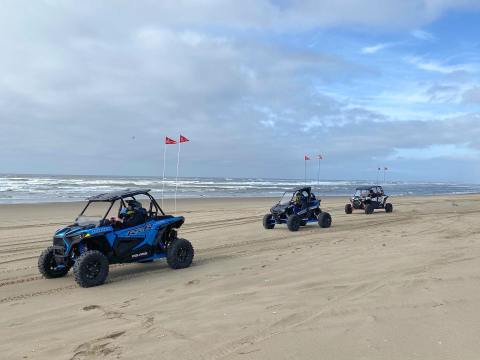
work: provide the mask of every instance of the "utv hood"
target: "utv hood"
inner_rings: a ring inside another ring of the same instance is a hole
[[[82,226],[74,224],[62,229],[56,231],[54,237],[57,238],[70,238],[78,236],[78,235],[87,234],[94,236],[95,235],[99,235],[113,230],[111,226],[95,227],[94,225],[90,225]]]
[[[277,204],[271,208],[271,213],[274,214],[281,214],[286,212],[286,210],[289,206],[290,205],[285,205]]]
[[[70,226],[60,229],[56,231],[54,236],[57,237],[67,237],[72,236],[82,231],[87,229],[89,227],[84,227],[76,225],[70,225]]]

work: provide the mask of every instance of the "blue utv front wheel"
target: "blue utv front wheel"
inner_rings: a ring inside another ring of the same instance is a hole
[[[73,270],[76,282],[82,287],[86,288],[100,285],[104,283],[109,273],[109,263],[107,257],[97,250],[90,250],[83,253],[75,262]]]
[[[263,218],[263,227],[266,229],[273,229],[275,226],[275,222],[272,214],[265,214]]]
[[[302,219],[297,215],[295,214],[291,214],[293,215],[288,216],[287,221],[287,227],[289,230],[294,232],[299,230],[299,227],[300,229]]]
[[[56,263],[54,254],[53,247],[49,247],[43,251],[40,256],[38,260],[38,268],[40,273],[47,279],[63,277],[67,274],[70,268],[67,266],[61,266]]]

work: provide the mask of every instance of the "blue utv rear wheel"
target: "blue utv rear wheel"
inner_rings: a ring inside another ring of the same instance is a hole
[[[194,251],[193,247],[189,241],[185,239],[178,238],[174,239],[168,248],[167,253],[167,262],[169,266],[173,269],[180,269],[189,267],[191,265],[194,255]]]
[[[323,212],[319,214],[318,218],[318,222],[319,226],[323,228],[327,228],[331,226],[332,220],[331,216],[330,214],[326,212]]]

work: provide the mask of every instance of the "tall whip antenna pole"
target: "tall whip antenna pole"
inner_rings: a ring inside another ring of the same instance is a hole
[[[174,210],[174,214],[176,214],[177,206],[177,197],[178,183],[179,169],[180,153],[181,141],[179,141],[178,144],[177,164],[176,172],[176,176],[175,193],[175,199]]]
[[[317,155],[318,163],[317,180],[317,187],[319,187],[320,183],[320,175],[321,161],[323,158],[324,157],[320,154]]]
[[[304,182],[306,186],[307,183],[307,161],[305,158],[304,163]]]
[[[162,210],[164,207],[164,197],[165,181],[166,163],[166,151],[167,145],[165,140],[164,143],[164,148],[163,165],[163,169],[162,186]]]

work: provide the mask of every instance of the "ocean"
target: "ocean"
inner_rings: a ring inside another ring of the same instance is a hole
[[[158,177],[95,176],[37,175],[24,175],[6,174],[0,176],[0,204],[83,201],[86,197],[101,193],[128,188],[150,188],[154,197],[161,198],[162,190],[162,179]],[[287,190],[304,184],[304,180],[280,179],[230,178],[208,178],[193,177],[189,178],[179,178],[177,196],[181,198],[224,197],[277,197]],[[386,193],[394,196],[456,194],[480,193],[480,184],[431,183],[423,182],[388,182],[383,185]],[[325,196],[349,196],[353,193],[356,186],[369,184],[369,181],[359,180],[350,181],[340,180],[323,180],[318,183],[314,180],[308,183],[320,197]],[[173,198],[175,190],[175,179],[169,178],[165,182],[165,198]]]

